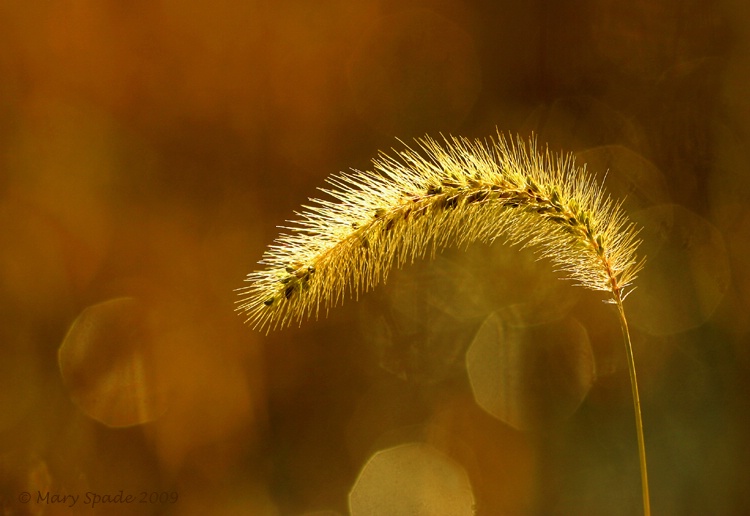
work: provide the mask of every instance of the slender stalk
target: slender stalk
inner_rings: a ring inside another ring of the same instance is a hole
[[[650,516],[650,505],[645,444],[640,402],[633,351],[627,322],[624,311],[622,300],[616,292],[615,301],[617,307],[625,345],[628,364],[635,417],[639,456],[644,515]]]

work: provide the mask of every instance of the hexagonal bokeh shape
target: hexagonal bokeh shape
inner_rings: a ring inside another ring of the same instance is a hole
[[[442,515],[461,516],[474,514],[474,497],[467,473],[460,465],[428,444],[422,443],[409,443],[379,451],[372,456],[363,467],[349,495],[349,507],[351,516],[378,515],[397,516]]]

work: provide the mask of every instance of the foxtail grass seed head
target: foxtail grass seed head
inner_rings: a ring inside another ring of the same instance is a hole
[[[496,239],[534,249],[541,258],[548,258],[563,275],[582,287],[609,293],[611,302],[621,303],[644,262],[637,259],[638,233],[621,208],[621,203],[611,199],[572,155],[552,155],[547,148],[541,153],[533,137],[527,142],[498,135],[497,139],[477,140],[455,137],[444,138],[442,143],[428,137],[417,140],[418,150],[407,147],[393,156],[382,154],[374,161],[374,171],[341,173],[328,178],[329,187],[320,189],[332,199],[314,200],[270,247],[259,262],[266,268],[250,273],[239,291],[241,297],[237,309],[253,327],[267,331],[312,317],[385,281],[391,269],[427,257],[449,246],[466,246],[473,242],[493,243]]]

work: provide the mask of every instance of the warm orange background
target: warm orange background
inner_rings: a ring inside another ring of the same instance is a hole
[[[750,503],[747,485],[750,300],[750,146],[750,10],[741,2],[587,0],[579,2],[404,1],[70,1],[0,2],[0,502],[5,514],[71,514],[80,509],[17,501],[22,491],[60,493],[177,492],[177,503],[107,505],[97,514],[302,514],[318,510],[348,514],[348,493],[372,453],[401,443],[425,442],[464,468],[479,514],[637,514],[640,502],[634,429],[623,350],[614,313],[594,294],[573,288],[524,251],[476,246],[392,273],[386,286],[333,311],[328,319],[266,336],[248,330],[234,313],[235,292],[282,225],[332,172],[367,167],[375,154],[427,133],[486,137],[498,130],[537,135],[555,150],[574,151],[608,186],[642,227],[649,262],[628,305],[640,373],[654,514],[741,514]],[[477,376],[475,364],[488,364],[479,351],[508,358]],[[379,485],[368,485],[364,496],[378,497]]]

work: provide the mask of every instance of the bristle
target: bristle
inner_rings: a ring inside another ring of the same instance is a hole
[[[248,274],[238,307],[252,326],[266,331],[302,321],[342,302],[347,295],[355,297],[386,280],[390,268],[430,256],[449,246],[465,246],[475,241],[490,243],[497,239],[532,248],[580,286],[610,293],[614,301],[623,299],[644,262],[636,259],[637,231],[620,208],[570,155],[552,156],[548,150],[537,152],[536,139],[510,141],[501,135],[486,142],[446,137],[442,144],[430,138],[417,140],[420,151],[408,147],[392,156],[382,153],[374,162],[374,171],[343,173],[327,179],[331,187],[321,190],[335,200],[315,200],[269,248],[260,263],[267,268]]]

